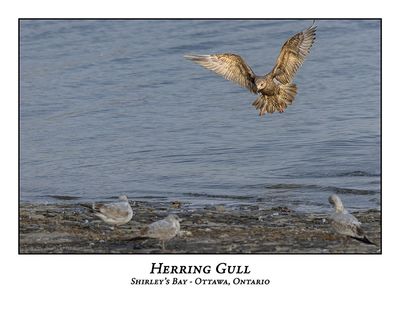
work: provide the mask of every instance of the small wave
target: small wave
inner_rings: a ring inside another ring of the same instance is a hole
[[[130,62],[132,59],[128,57],[123,57],[119,58],[115,58],[110,60],[110,62],[119,63],[125,64],[130,63]]]
[[[368,173],[370,172],[362,171],[352,171],[350,172],[346,172],[340,173],[335,176],[340,177],[346,177],[350,176],[363,177],[380,177],[380,174]]]
[[[59,200],[76,200],[80,199],[80,197],[64,195],[47,195],[45,196],[49,197]]]
[[[379,191],[371,190],[358,189],[348,188],[344,188],[332,186],[324,186],[309,184],[273,184],[275,185],[270,185],[265,187],[266,189],[281,190],[305,189],[314,190],[318,190],[328,192],[333,192],[339,194],[344,194],[365,195],[374,195],[380,193]]]
[[[354,189],[346,188],[328,187],[326,187],[335,191],[335,193],[347,194],[362,195],[374,195],[379,193],[379,191],[371,190]]]
[[[297,175],[291,174],[281,173],[280,177],[291,178],[303,179],[314,178],[325,178],[346,177],[378,177],[382,176],[378,173],[373,173],[364,171],[356,170],[354,171],[337,172],[327,171],[328,172],[320,171],[314,172],[316,171],[314,171],[302,173],[301,175]],[[280,169],[275,170],[278,171],[286,169],[287,168],[284,168]]]
[[[275,185],[270,185],[265,187],[265,188],[270,189],[291,189],[308,188],[314,188],[319,187],[315,185],[311,185],[295,184],[273,184]]]
[[[184,193],[183,195],[187,196],[196,197],[216,198],[222,199],[241,200],[251,200],[255,198],[251,196],[233,195],[225,195],[223,194],[219,195],[215,194],[199,193]]]
[[[153,199],[166,200],[169,198],[166,196],[150,195],[143,195],[141,196],[135,196],[131,198],[134,199]]]

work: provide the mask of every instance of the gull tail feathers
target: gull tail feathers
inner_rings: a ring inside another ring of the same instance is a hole
[[[269,97],[265,95],[260,95],[252,104],[258,111],[259,109],[259,116],[263,116],[266,112],[269,113],[273,113],[277,110],[272,102],[271,97]]]
[[[377,246],[376,244],[371,241],[365,236],[363,238],[359,237],[352,237],[352,238],[357,240],[361,242],[366,244],[371,245]]]
[[[149,228],[147,227],[145,227],[143,228],[138,231],[130,238],[127,240],[134,240],[147,239],[150,237],[146,234],[148,234],[148,230]]]
[[[279,89],[279,93],[275,95],[271,96],[264,95],[260,95],[252,104],[259,112],[260,117],[266,113],[273,113],[277,111],[281,113],[284,112],[288,105],[291,105],[297,93],[297,86],[294,84],[282,84]]]

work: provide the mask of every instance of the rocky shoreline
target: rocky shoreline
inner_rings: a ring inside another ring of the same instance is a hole
[[[185,254],[190,253],[203,254],[210,253],[239,254],[256,253],[268,254],[283,253],[287,254],[296,253],[381,253],[381,214],[379,210],[371,210],[353,213],[362,223],[367,235],[377,246],[367,245],[334,233],[325,214],[309,214],[297,212],[285,207],[270,208],[251,205],[244,205],[235,207],[215,206],[191,207],[179,202],[156,202],[130,201],[134,214],[132,221],[125,225],[112,228],[94,216],[88,204],[39,204],[21,203],[19,211],[19,253],[24,254],[59,253],[66,254],[99,254],[103,253],[158,254]],[[180,235],[166,243],[166,250],[162,251],[157,239],[132,239],[140,229],[150,223],[165,217],[171,213],[175,213],[182,219]]]

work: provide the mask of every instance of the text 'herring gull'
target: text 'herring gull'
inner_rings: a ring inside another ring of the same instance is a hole
[[[260,96],[251,104],[258,110],[260,117],[266,113],[274,113],[275,111],[284,112],[288,105],[292,104],[297,93],[297,86],[292,81],[297,71],[303,63],[311,48],[316,38],[316,27],[313,23],[310,27],[294,35],[284,43],[274,67],[271,72],[263,76],[256,76],[249,65],[245,62],[241,56],[235,54],[227,53],[207,55],[185,55],[184,57],[224,77],[224,78],[234,82]]]
[[[93,203],[92,209],[95,211],[95,215],[101,219],[105,222],[112,225],[122,225],[128,223],[132,219],[133,215],[133,211],[129,203],[127,195],[123,195],[119,197],[120,202],[106,203],[107,204],[99,203]]]
[[[351,214],[345,209],[343,204],[341,200],[338,195],[334,194],[329,197],[329,203],[335,207],[335,212],[330,217],[331,223],[334,229],[340,234],[345,235],[367,244],[376,245],[368,239],[365,234],[358,219]]]

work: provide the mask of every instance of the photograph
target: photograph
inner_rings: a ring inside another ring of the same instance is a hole
[[[308,255],[359,254],[382,255],[381,177],[382,171],[382,18],[289,18],[196,18],[18,18],[18,159],[19,163],[18,255],[48,254],[215,255]]]

